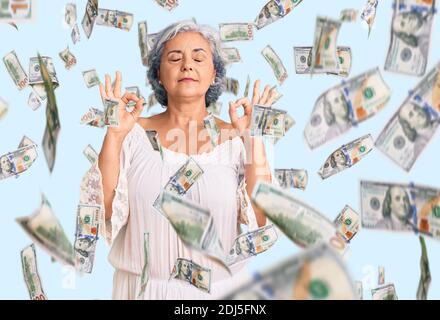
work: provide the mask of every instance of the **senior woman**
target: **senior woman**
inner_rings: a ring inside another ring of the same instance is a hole
[[[216,118],[220,133],[216,146],[212,145],[203,121],[208,114],[206,107],[217,100],[221,93],[225,76],[225,69],[218,32],[206,26],[200,26],[191,20],[174,23],[160,32],[148,58],[148,77],[158,101],[166,108],[164,112],[147,118],[140,118],[144,102],[132,93],[121,94],[121,73],[117,72],[113,88],[109,75],[105,76],[105,86],[100,86],[101,97],[119,100],[119,127],[108,127],[99,157],[99,167],[102,174],[107,237],[112,243],[108,259],[115,269],[113,281],[113,299],[135,299],[140,292],[141,299],[213,299],[221,296],[246,277],[246,268],[242,265],[232,269],[232,276],[215,260],[199,251],[193,250],[184,245],[169,222],[152,207],[154,201],[168,180],[191,156],[203,169],[203,174],[184,196],[210,211],[225,254],[232,248],[237,232],[238,207],[236,198],[240,168],[244,168],[246,187],[245,196],[248,200],[257,180],[270,181],[272,178],[261,138],[251,137],[249,133],[253,104],[271,105],[272,93],[267,85],[260,97],[259,81],[255,82],[252,103],[245,97],[229,104],[231,124]],[[206,293],[186,282],[176,279],[169,279],[177,258],[185,258],[211,270],[211,292]],[[144,291],[140,290],[142,269],[144,265],[144,235],[149,232],[149,269],[148,282]],[[156,130],[162,147],[162,158],[159,152],[155,152],[146,135],[145,130]],[[247,210],[248,216],[253,216],[258,226],[266,225],[266,218],[259,209],[250,205]],[[131,100],[137,104],[130,113],[125,107]],[[239,117],[236,110],[244,107],[244,115]]]

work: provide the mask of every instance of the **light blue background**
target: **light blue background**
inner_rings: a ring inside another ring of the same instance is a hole
[[[105,74],[122,70],[124,86],[138,85],[146,98],[151,90],[145,86],[145,69],[141,63],[137,34],[137,22],[147,19],[149,32],[155,32],[173,22],[194,17],[201,23],[217,27],[218,23],[231,22],[253,22],[266,0],[219,1],[181,0],[178,8],[171,13],[156,5],[153,0],[134,1],[100,0],[100,7],[133,13],[135,21],[130,32],[96,25],[90,40],[86,38],[81,28],[81,41],[74,46],[71,40],[70,30],[63,26],[65,1],[40,0],[37,4],[37,17],[34,23],[20,24],[18,32],[8,25],[0,24],[0,57],[14,49],[27,71],[29,58],[38,53],[53,57],[60,85],[56,92],[61,124],[56,161],[54,171],[50,176],[41,147],[37,162],[18,179],[13,178],[0,182],[0,299],[29,299],[23,278],[19,252],[32,241],[13,219],[30,214],[40,205],[40,193],[44,192],[72,242],[75,229],[76,208],[79,198],[79,186],[82,177],[90,165],[81,152],[89,142],[99,152],[105,130],[79,125],[80,116],[91,106],[102,108],[97,87],[86,89],[81,71],[95,68],[102,80]],[[376,137],[409,92],[421,78],[382,72],[385,80],[392,90],[392,98],[384,110],[348,133],[312,152],[303,140],[303,131],[318,96],[332,86],[340,83],[342,79],[334,76],[318,75],[313,77],[294,74],[293,46],[312,46],[316,15],[325,15],[338,19],[341,10],[347,8],[362,8],[367,0],[305,0],[296,9],[283,19],[255,33],[253,41],[226,44],[240,49],[243,62],[232,65],[228,70],[228,75],[240,81],[242,95],[247,75],[253,80],[260,78],[263,83],[276,84],[276,79],[259,51],[269,43],[282,59],[290,75],[279,90],[285,95],[276,105],[287,110],[298,122],[276,146],[272,166],[279,167],[306,168],[309,173],[309,184],[306,191],[293,190],[294,195],[316,208],[333,220],[346,203],[359,211],[359,183],[361,179],[420,184],[440,187],[438,161],[440,139],[436,135],[408,175],[376,149],[356,166],[322,182],[316,172],[331,152],[342,144],[368,133]],[[386,281],[395,283],[399,298],[415,299],[419,278],[420,244],[416,235],[368,230],[361,230],[351,243],[351,254],[347,261],[354,280],[364,280],[364,297],[370,299],[369,284],[375,285],[378,265],[384,265]],[[102,238],[98,246],[94,269],[92,275],[76,276],[58,263],[52,263],[49,256],[37,246],[38,265],[44,289],[49,299],[109,299],[111,295],[113,270],[107,260],[108,249]],[[0,123],[0,154],[14,150],[24,133],[41,146],[45,123],[45,104],[35,112],[26,105],[30,88],[20,92],[16,89],[3,64],[0,65],[0,96],[10,103],[9,113]],[[378,65],[382,71],[389,41],[392,12],[391,1],[380,1],[374,27],[368,40],[368,30],[361,22],[342,24],[338,44],[350,46],[353,54],[352,77]],[[278,259],[301,252],[299,248],[283,236],[271,250],[254,259],[250,267],[254,270],[272,264]],[[430,239],[426,239],[432,275],[429,299],[440,299],[440,242]],[[440,29],[438,23],[434,22],[428,70],[440,59]],[[58,55],[68,44],[79,63],[68,72]],[[225,93],[220,99],[223,103],[222,118],[229,121],[226,103],[237,98]],[[86,1],[77,1],[79,26],[83,15]],[[155,106],[151,112],[161,112],[161,106]]]

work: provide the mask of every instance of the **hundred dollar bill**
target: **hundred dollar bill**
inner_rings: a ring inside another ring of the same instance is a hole
[[[250,220],[248,215],[248,211],[247,211],[251,204],[247,192],[246,187],[246,183],[244,173],[244,168],[242,165],[239,169],[238,185],[237,189],[236,198],[238,211],[237,216],[237,220],[239,224],[243,224],[249,226],[250,226]]]
[[[152,107],[157,104],[158,104],[158,102],[154,93],[154,92],[149,95],[147,101],[148,99],[147,104],[147,112],[149,112]]]
[[[16,51],[12,51],[8,53],[3,57],[3,59],[4,63],[8,72],[17,88],[21,90],[29,85],[29,80],[28,76],[24,70],[15,52]]]
[[[269,108],[264,106],[258,105],[254,105],[252,111],[251,127],[250,132],[252,136],[263,135],[278,138],[285,136],[285,122],[287,111],[273,108]]]
[[[209,106],[208,104],[207,111],[209,113],[218,116],[220,116],[221,111],[222,107],[222,103],[219,101],[215,101],[217,102],[212,102]]]
[[[98,207],[101,207],[100,217],[104,219],[103,185],[102,187],[102,176],[96,161],[89,169],[83,177],[81,182],[80,189],[80,198],[79,205]],[[98,230],[102,233],[103,227]]]
[[[159,33],[151,33],[147,35],[147,42],[148,52],[151,51],[155,44],[159,35]]]
[[[219,27],[220,38],[222,42],[230,41],[253,40],[253,25],[249,23],[220,23]]]
[[[385,270],[384,266],[379,266],[378,269],[378,283],[379,287],[380,285],[384,285],[385,283]]]
[[[219,141],[220,131],[216,122],[215,117],[211,114],[208,115],[208,116],[203,119],[205,128],[208,132],[210,137],[211,143],[213,147],[217,146]]]
[[[98,109],[92,107],[81,117],[80,124],[88,124],[88,125],[97,127],[102,128],[106,125],[104,121],[104,112]]]
[[[29,94],[28,101],[28,106],[34,111],[38,109],[41,105],[42,101],[41,97],[33,91]]]
[[[89,143],[83,151],[83,153],[87,159],[91,162],[92,165],[96,163],[98,160],[98,154],[93,147],[92,147]]]
[[[87,38],[90,38],[95,22],[96,18],[98,14],[98,0],[88,0],[86,5],[86,9],[81,23],[85,34],[86,34]]]
[[[429,288],[431,281],[431,276],[428,257],[427,253],[426,244],[423,236],[419,236],[421,247],[420,269],[421,271],[419,283],[417,293],[417,300],[426,300],[427,298]]]
[[[39,63],[39,58],[37,57],[32,57],[30,58],[29,67],[29,84],[31,85],[42,84],[44,83]],[[48,71],[51,81],[54,85],[56,88],[58,85],[58,80],[56,76],[56,73],[52,58],[43,56],[41,56],[41,58],[45,65]]]
[[[71,37],[73,44],[75,44],[80,41],[81,38],[80,35],[79,29],[77,24],[76,23],[72,29],[71,33]]]
[[[147,21],[140,21],[142,22],[138,22],[138,44],[140,49],[141,55],[142,64],[146,67],[148,66],[148,55],[149,51],[148,46],[148,34]]]
[[[173,193],[177,195],[184,195],[189,189],[201,176],[204,172],[197,162],[190,156],[184,165],[180,167],[178,171],[171,177],[164,187],[163,190]],[[153,204],[153,207],[158,210],[158,212],[164,215],[161,206],[161,199],[162,193],[160,193]]]
[[[239,88],[239,84],[238,80],[228,77],[225,78],[224,87],[226,92],[228,92],[232,93],[237,96],[238,94]]]
[[[72,67],[76,65],[77,61],[76,62],[76,58],[70,51],[68,46],[66,49],[59,53],[60,58],[62,59],[65,64],[65,68],[68,70]]]
[[[141,275],[141,281],[140,290],[138,294],[138,298],[141,298],[144,294],[146,287],[148,283],[150,270],[150,261],[151,257],[150,250],[150,233],[145,231],[144,236],[144,248],[143,246],[144,258],[143,256],[144,261],[142,270]]]
[[[296,122],[290,115],[286,113],[285,116],[285,121],[284,119],[285,125],[284,123],[285,129],[284,128],[286,135],[287,131],[291,129],[296,123]],[[281,137],[275,137],[274,140],[274,144],[276,144],[280,139],[281,141]]]
[[[316,210],[303,203],[291,196],[291,194],[271,184],[260,181],[255,185],[251,198],[254,204],[261,209],[270,221],[274,223],[279,229],[285,233],[288,238],[301,247],[309,247],[320,242],[326,242],[334,249],[343,255],[348,247],[337,231],[333,223]]]
[[[202,251],[217,260],[230,272],[225,262],[225,255],[217,232],[215,228],[214,222],[209,210],[201,207],[197,204],[185,198],[165,190],[162,193],[160,204],[162,210],[183,243],[191,248]]]
[[[34,0],[23,1],[9,0],[0,0],[0,23],[16,23],[21,22],[30,21],[34,20],[35,16],[35,5],[36,1]]]
[[[273,225],[268,225],[246,233],[237,236],[229,253],[226,259],[226,263],[231,266],[233,264],[264,252],[274,245],[278,238],[278,236]]]
[[[9,107],[7,102],[0,97],[0,120],[4,118],[6,115],[8,111]]]
[[[270,0],[261,10],[254,23],[256,28],[260,29],[282,18],[289,13],[298,5],[303,1],[301,0]]]
[[[99,79],[99,77],[95,69],[91,69],[91,70],[84,71],[82,72],[84,80],[88,89],[92,87],[100,84],[101,83]]]
[[[49,171],[52,172],[54,166],[56,154],[56,148],[58,136],[60,129],[60,123],[58,113],[58,109],[55,96],[54,89],[55,89],[54,84],[44,61],[38,53],[39,67],[47,96],[46,115],[46,126],[44,134],[42,143],[43,149],[47,163],[48,163]]]
[[[155,151],[159,151],[160,155],[161,155],[161,159],[163,159],[163,149],[160,142],[159,136],[156,130],[146,130],[146,134],[152,146]]]
[[[84,205],[80,204],[77,211],[77,220],[75,238],[74,246],[75,256],[75,266],[76,270],[82,273],[90,273],[92,272],[98,236],[99,222],[101,218],[101,206]]]
[[[24,279],[30,296],[30,300],[47,300],[47,297],[42,287],[40,276],[38,271],[36,253],[34,243],[21,250],[20,254]]]
[[[339,233],[346,242],[348,242],[356,235],[359,230],[360,226],[360,218],[358,213],[353,210],[350,206],[346,205],[342,211],[339,214],[334,221],[334,225]]]
[[[378,4],[378,0],[367,0],[367,2],[362,11],[361,15],[361,19],[365,21],[367,23],[369,31],[368,32],[368,37],[370,36],[371,30],[374,23],[377,8]]]
[[[403,73],[416,76],[420,76],[424,75],[427,66],[430,46],[432,25],[435,12],[435,1],[431,0],[424,1],[420,0],[396,0],[394,4],[394,11],[391,29],[391,38],[384,69],[388,71]]]
[[[25,135],[24,135],[21,140],[18,147],[21,148],[28,146],[36,145],[32,140]]]
[[[171,11],[177,7],[179,3],[178,4],[178,0],[155,0],[156,3],[160,6],[168,10],[169,11]]]
[[[175,263],[170,278],[177,279],[187,282],[199,289],[208,293],[210,292],[211,282],[211,269],[203,267],[192,261],[184,258],[178,258]]]
[[[275,169],[274,171],[276,179],[278,180],[280,187],[285,189],[292,188],[297,188],[305,191],[308,181],[308,175],[307,170],[301,169]]]
[[[119,105],[118,101],[110,99],[105,99],[103,100],[104,106],[104,120],[105,124],[111,127],[115,127],[119,126]]]
[[[371,117],[381,110],[390,99],[390,89],[384,81],[378,68],[367,71],[353,78],[342,84],[329,89],[320,96],[315,104],[310,120],[305,129],[304,134],[306,140],[310,148],[313,149],[348,131],[351,128]]]
[[[77,13],[76,4],[74,3],[67,3],[65,6],[65,20],[66,24],[73,28],[76,23],[77,19]]]
[[[30,216],[16,218],[16,221],[32,239],[36,243],[52,257],[61,263],[74,266],[74,254],[73,247],[66,235],[60,223],[54,214],[48,201],[43,194],[42,197],[42,202],[40,208],[38,209]]]
[[[427,74],[405,100],[398,110],[389,121],[377,139],[376,144],[377,148],[384,153],[397,164],[406,171],[410,171],[414,164],[433,137],[440,123],[440,62]]]
[[[355,287],[357,295],[358,300],[363,300],[363,286],[362,281],[355,281]]]
[[[297,74],[311,74],[311,61],[312,47],[294,47],[295,65],[295,70]],[[352,57],[351,48],[349,47],[337,46],[337,55],[339,60],[338,71],[337,73],[325,72],[325,73],[338,75],[343,77],[347,77],[350,73],[352,62]],[[318,70],[315,70],[314,74],[324,73]]]
[[[395,289],[394,284],[388,284],[377,287],[371,290],[372,296],[372,300],[398,300],[397,294]]]
[[[341,22],[354,22],[357,20],[358,12],[356,9],[343,9],[340,14],[340,18],[339,18]]]
[[[352,279],[347,268],[339,256],[330,248],[325,243],[321,243],[297,255],[286,259],[261,272],[259,272],[247,283],[222,298],[228,300],[349,300],[356,299],[356,294]]]
[[[130,13],[122,12],[117,10],[113,10],[103,9],[98,9],[98,14],[96,18],[96,24],[99,25],[107,26],[116,28],[121,29],[129,32],[133,23],[133,15]]]
[[[368,134],[357,139],[349,143],[342,146],[331,154],[327,159],[324,165],[319,169],[318,173],[322,179],[325,179],[340,172],[353,166],[366,156],[373,149],[374,143],[372,136]]]
[[[361,181],[361,214],[362,226],[366,228],[379,229],[393,231],[416,231],[425,235],[438,239],[440,238],[440,190],[433,188],[424,186],[374,182],[368,181]]]
[[[278,101],[283,95],[282,94],[278,92],[276,84],[275,86],[273,86],[270,90],[271,93],[269,94],[273,95],[273,98],[272,105]],[[287,127],[286,130],[287,132]]]
[[[32,144],[26,145],[22,145],[16,150],[12,152],[5,154],[0,157],[0,181],[7,178],[21,174],[30,168],[37,158],[38,157],[37,150],[37,146],[32,141]]]
[[[240,62],[242,61],[240,54],[237,48],[233,47],[229,47],[231,48],[223,48],[222,50],[224,57],[225,60],[227,64],[231,63]]]
[[[340,21],[334,20],[324,17],[317,16],[314,38],[314,44],[312,50],[311,74],[318,72],[323,72],[338,73],[339,67],[339,61],[337,53],[337,40],[341,23]]]
[[[248,97],[249,93],[250,83],[250,78],[248,74],[246,84],[244,92],[243,97]]]
[[[273,71],[275,76],[277,79],[280,85],[283,84],[283,83],[288,76],[287,71],[278,55],[275,52],[270,45],[268,45],[262,49],[261,53],[266,60],[269,64]]]

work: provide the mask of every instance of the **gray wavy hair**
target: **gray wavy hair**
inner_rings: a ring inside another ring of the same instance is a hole
[[[213,57],[213,63],[216,74],[215,81],[209,88],[205,96],[206,107],[217,100],[222,93],[224,88],[224,83],[226,75],[225,62],[220,41],[218,32],[212,28],[206,25],[199,25],[193,20],[184,20],[170,25],[158,33],[152,48],[148,56],[148,70],[147,75],[157,100],[162,106],[167,106],[168,102],[167,97],[167,93],[163,85],[159,83],[158,70],[159,72],[161,58],[165,45],[165,43],[175,37],[179,32],[198,32],[207,40],[210,45]]]

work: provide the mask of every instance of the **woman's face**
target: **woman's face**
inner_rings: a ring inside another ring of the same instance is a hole
[[[427,115],[423,109],[415,105],[411,104],[408,104],[403,107],[399,113],[399,117],[407,121],[412,128],[416,130],[422,129],[428,126],[429,120],[428,116]]]
[[[420,20],[418,15],[413,13],[410,13],[406,14],[401,14],[396,16],[393,23],[393,30],[396,32],[402,32],[406,34],[414,34],[418,31],[421,26]]]
[[[407,215],[409,209],[409,205],[407,196],[406,191],[401,188],[395,187],[390,190],[391,198],[391,203],[390,207],[391,209],[391,213],[395,216],[399,218],[405,218]]]
[[[162,54],[159,72],[159,78],[168,94],[168,100],[189,101],[199,98],[204,98],[207,91],[215,78],[215,71],[213,63],[212,51],[208,42],[202,35],[196,32],[182,32],[166,43]]]

